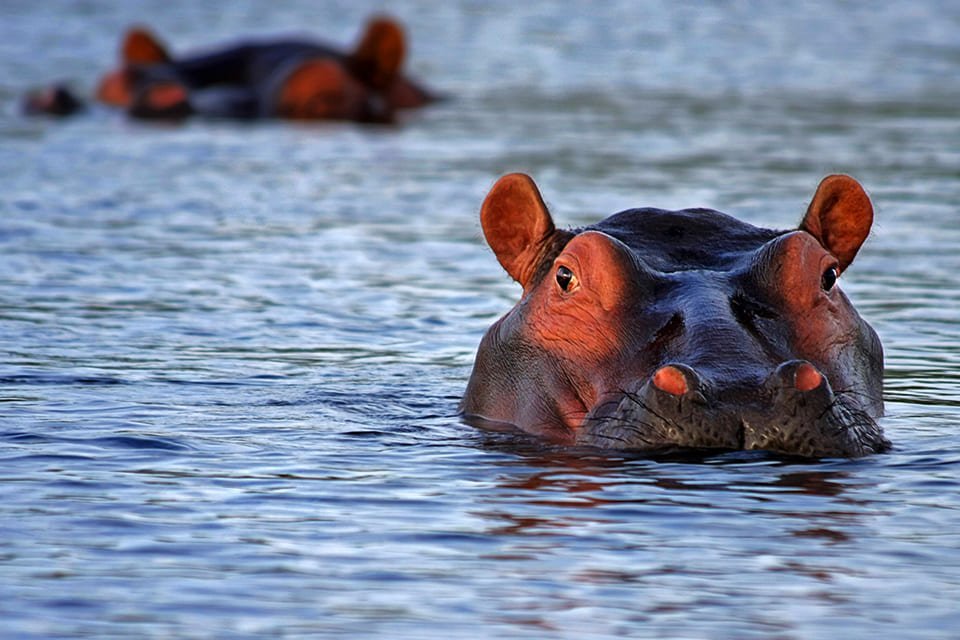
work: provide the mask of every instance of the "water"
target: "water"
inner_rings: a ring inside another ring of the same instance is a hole
[[[0,12],[0,637],[791,638],[951,638],[960,624],[960,275],[960,43],[960,5],[945,1],[809,2],[794,10],[772,3],[611,2],[580,11],[549,2],[399,2],[389,8],[410,26],[413,72],[458,98],[384,129],[337,125],[193,123],[172,127],[137,124],[101,110],[67,122],[22,119],[15,112],[16,98],[28,87],[66,77],[87,92],[115,54],[119,32],[131,22],[149,23],[179,51],[240,34],[309,31],[350,43],[374,2],[230,3],[6,0]],[[874,197],[878,225],[842,285],[885,340],[888,454],[857,460],[798,461],[742,452],[695,459],[573,455],[471,430],[454,417],[479,337],[519,296],[482,241],[476,212],[496,176],[517,169],[535,175],[559,223],[586,224],[628,206],[712,206],[764,226],[795,225],[823,174],[854,174]]]

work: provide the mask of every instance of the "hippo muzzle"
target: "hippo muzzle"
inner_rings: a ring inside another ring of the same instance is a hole
[[[557,230],[531,178],[516,173],[500,179],[486,199],[480,214],[484,233],[502,266],[524,288],[520,302],[486,332],[460,408],[466,422],[480,426],[510,426],[558,444],[651,451],[669,449],[759,449],[806,457],[857,456],[883,451],[890,446],[876,420],[882,413],[883,354],[879,339],[836,284],[854,258],[872,225],[872,206],[861,186],[847,175],[824,178],[797,230],[764,230],[708,208],[671,211],[650,208],[626,210],[581,230]]]
[[[781,364],[753,393],[735,393],[711,388],[692,368],[678,364],[665,365],[638,387],[597,405],[587,416],[577,436],[578,444],[611,449],[659,450],[669,448],[771,450],[809,457],[838,456],[857,457],[889,447],[876,421],[853,402],[835,393],[826,377],[807,361],[793,360]]]

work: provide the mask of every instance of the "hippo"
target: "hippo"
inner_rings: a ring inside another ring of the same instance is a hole
[[[759,450],[804,457],[855,457],[886,451],[890,445],[877,421],[883,412],[883,350],[877,334],[853,307],[837,282],[854,259],[871,228],[874,208],[862,185],[846,174],[824,177],[796,230],[774,230],[757,227],[712,209],[629,208],[588,227],[557,229],[534,181],[525,174],[509,174],[498,180],[484,201],[479,215],[484,235],[502,267],[522,288],[521,298],[482,338],[459,411],[465,423],[490,430],[524,432],[553,445],[649,452],[687,450]]]
[[[382,123],[393,122],[397,110],[421,107],[438,98],[402,73],[406,42],[402,27],[393,19],[377,15],[369,21],[358,45],[349,53],[302,37],[243,41],[216,47],[199,54],[176,57],[146,27],[128,29],[120,46],[121,67],[106,74],[97,86],[96,97],[100,103],[126,110],[132,117],[174,120],[193,115],[234,119],[279,118],[302,120],[324,119]],[[43,112],[44,101],[28,98],[28,113]],[[61,112],[50,108],[44,112],[54,115]]]

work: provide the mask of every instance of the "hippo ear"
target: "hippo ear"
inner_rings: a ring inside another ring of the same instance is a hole
[[[404,32],[399,23],[389,17],[377,16],[368,22],[359,43],[354,51],[347,59],[347,66],[359,79],[377,89],[382,89],[388,86],[398,74],[403,64],[406,48]]]
[[[165,46],[148,29],[141,27],[135,27],[128,30],[121,46],[121,57],[124,64],[131,65],[141,65],[169,63],[171,58]]]
[[[841,272],[845,270],[854,259],[860,247],[869,233],[873,219],[873,208],[870,200],[863,188],[855,179],[845,175],[831,175],[822,180],[800,225],[800,229],[805,231],[817,238],[821,245],[838,259]]]
[[[503,176],[495,184],[485,199],[480,212],[481,222],[485,237],[500,263],[512,278],[526,288],[535,273],[542,249],[555,232],[555,226],[537,187],[532,178],[524,174],[516,173]]]

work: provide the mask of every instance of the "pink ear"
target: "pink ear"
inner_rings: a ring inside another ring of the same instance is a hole
[[[377,89],[383,89],[389,86],[398,75],[403,64],[406,51],[406,41],[403,29],[397,21],[385,16],[377,16],[369,21],[359,43],[353,53],[347,57],[347,65],[360,81],[367,83]]]
[[[830,175],[822,180],[802,221],[799,228],[817,238],[821,245],[838,259],[841,272],[845,270],[854,259],[860,247],[869,233],[873,219],[873,208],[870,200],[863,188],[856,180],[846,175]]]
[[[534,181],[525,174],[515,173],[503,176],[495,184],[487,196],[481,208],[481,223],[486,239],[500,263],[510,276],[525,288],[536,272],[541,252],[556,231],[555,226]]]

